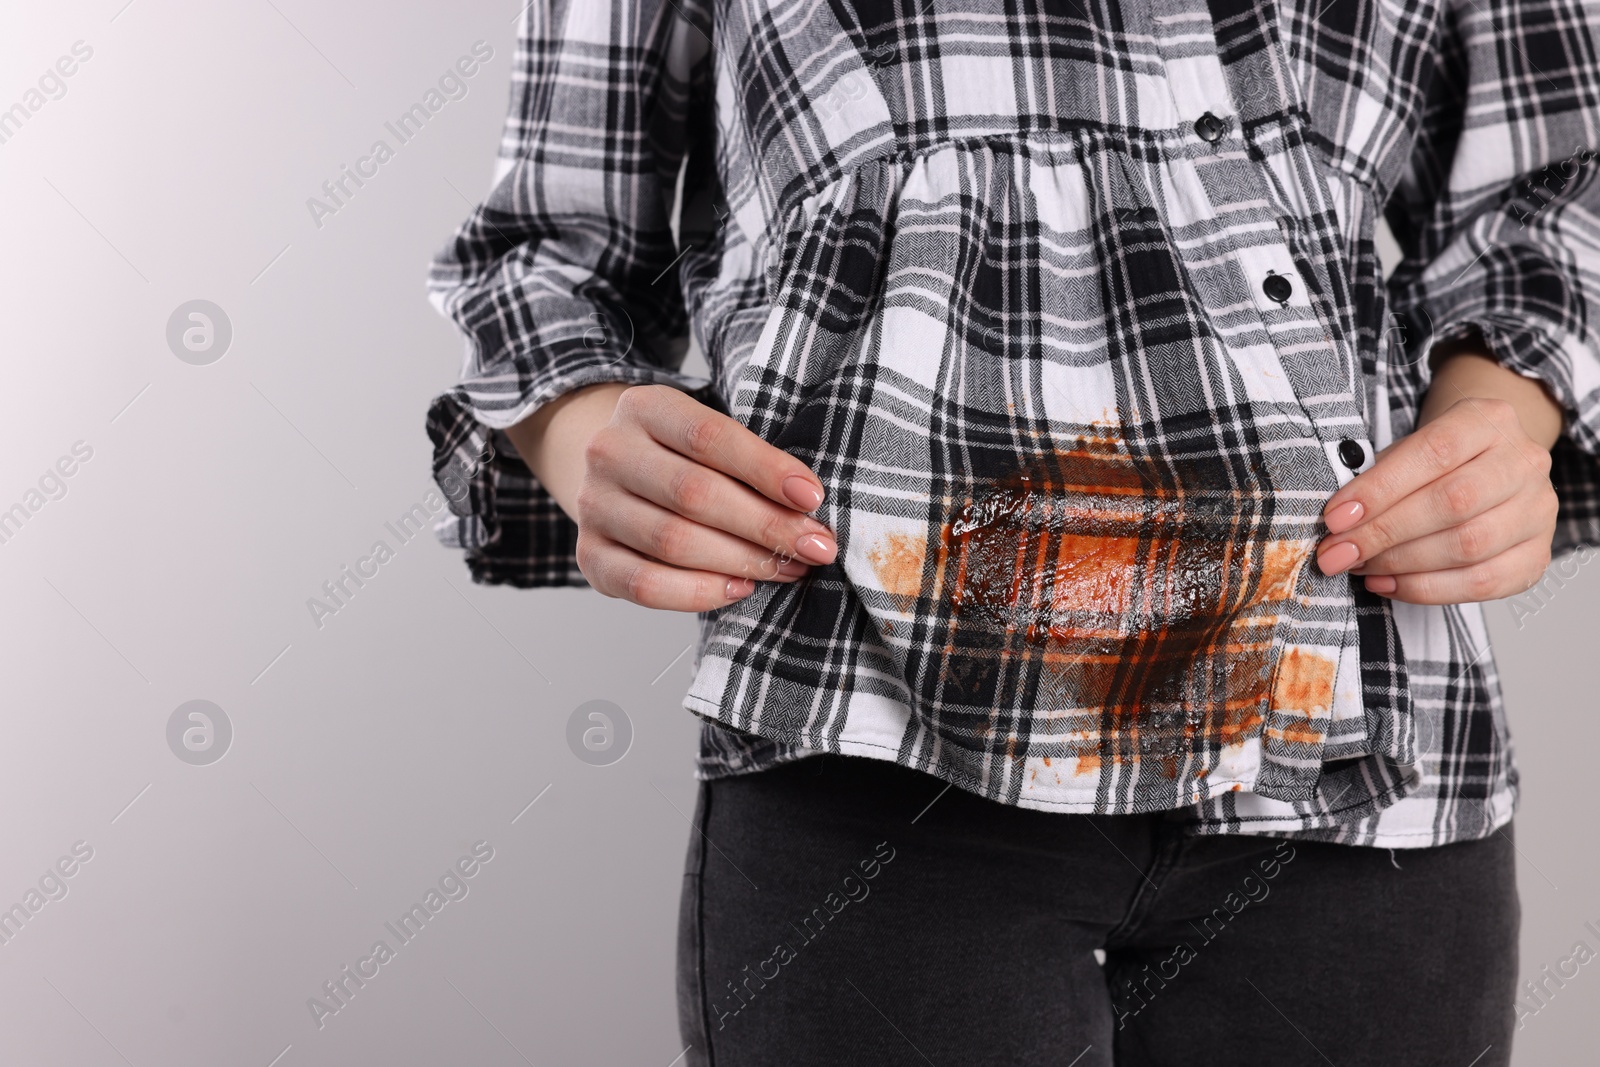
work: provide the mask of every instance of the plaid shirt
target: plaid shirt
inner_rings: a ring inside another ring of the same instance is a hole
[[[558,395],[600,381],[669,383],[693,391],[812,466],[828,494],[816,516],[838,533],[839,560],[705,616],[688,707],[706,720],[700,774],[743,772],[815,750],[891,759],[1004,803],[1064,812],[1180,811],[1197,833],[1266,832],[1393,847],[1482,837],[1511,818],[1517,777],[1481,608],[1391,603],[1311,563],[1324,501],[1415,423],[1432,343],[1477,329],[1503,364],[1545,383],[1567,414],[1553,475],[1562,501],[1555,550],[1600,542],[1599,184],[1600,66],[1579,0],[1051,0],[1021,7],[998,0],[532,0],[523,23],[513,97],[494,188],[432,265],[431,295],[468,338],[463,376],[428,412],[436,474],[454,505],[440,538],[464,551],[475,581],[529,586],[579,584],[574,528],[505,443],[482,465],[485,440]],[[1374,248],[1380,210],[1406,254],[1386,285]],[[709,383],[679,373],[690,327],[710,363]]]

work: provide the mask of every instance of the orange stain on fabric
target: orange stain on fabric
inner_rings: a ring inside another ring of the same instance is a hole
[[[1256,585],[1256,590],[1246,606],[1284,601],[1290,597],[1303,567],[1311,557],[1314,544],[1279,540],[1267,542],[1263,549],[1263,559]]]
[[[1292,647],[1280,655],[1273,690],[1273,707],[1296,712],[1305,715],[1305,722],[1273,730],[1274,735],[1288,741],[1307,744],[1319,744],[1325,736],[1316,719],[1331,708],[1337,667],[1334,661],[1324,656]]]
[[[1303,711],[1309,719],[1315,709],[1325,711],[1331,707],[1337,665],[1329,658],[1297,648],[1292,648],[1280,655],[1274,687],[1273,707]]]
[[[867,552],[867,557],[881,588],[891,595],[902,610],[908,610],[922,589],[925,558],[925,545],[921,539],[904,533],[891,533]]]
[[[951,614],[942,681],[972,687],[961,694],[981,708],[1006,673],[988,668],[1015,656],[1029,656],[1054,676],[1041,680],[1038,693],[1052,711],[1100,714],[1093,741],[1075,748],[1077,775],[1098,772],[1103,761],[1149,761],[1170,777],[1199,736],[1216,745],[1236,744],[1261,734],[1265,708],[1330,708],[1335,665],[1325,658],[1293,649],[1275,666],[1271,654],[1277,606],[1291,598],[1315,543],[1264,539],[1270,526],[1271,486],[1220,461],[1167,460],[1133,456],[1112,429],[1044,453],[1019,472],[977,485],[944,522],[931,567],[924,567],[924,545],[910,538],[888,538],[868,555],[882,587],[894,594],[947,599]],[[1321,740],[1309,723],[1290,740]]]
[[[1129,576],[1136,571],[1140,556],[1140,540],[1134,537],[1096,537],[1064,533],[1059,539],[1059,547],[1052,562],[1055,579],[1051,605],[1053,609],[1122,615],[1129,607]]]
[[[1258,701],[1249,701],[1230,705],[1224,709],[1221,722],[1216,732],[1219,742],[1224,745],[1239,744],[1258,733],[1264,721],[1264,717],[1260,712],[1260,705]]]

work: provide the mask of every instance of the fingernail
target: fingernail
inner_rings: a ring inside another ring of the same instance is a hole
[[[779,574],[789,577],[800,577],[809,572],[810,565],[798,560],[790,559],[782,563],[779,569]]]
[[[796,543],[797,554],[810,562],[818,564],[828,564],[834,560],[837,550],[836,544],[831,538],[816,534],[808,534],[799,538]]]
[[[1373,593],[1383,595],[1393,594],[1398,589],[1398,583],[1395,577],[1387,575],[1373,575],[1365,578],[1364,583],[1367,590]]]
[[[1333,546],[1319,553],[1317,559],[1318,565],[1325,575],[1333,575],[1343,572],[1357,562],[1360,555],[1359,547],[1354,542],[1344,542]]]
[[[822,503],[823,497],[822,491],[810,480],[798,475],[791,475],[783,480],[782,485],[783,492],[795,507],[803,512],[812,512]]]
[[[1325,516],[1325,523],[1331,533],[1341,533],[1351,528],[1359,522],[1364,512],[1364,506],[1358,501],[1349,501],[1330,510]]]
[[[728,581],[725,592],[726,598],[731,601],[742,599],[754,591],[755,585],[751,580],[742,578],[733,578]]]

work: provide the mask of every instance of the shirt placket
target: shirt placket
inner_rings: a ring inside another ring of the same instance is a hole
[[[1194,0],[1152,0],[1151,23],[1181,136],[1190,140],[1179,151],[1198,179],[1222,228],[1238,271],[1231,276],[1195,263],[1189,273],[1207,307],[1239,307],[1239,276],[1271,346],[1246,350],[1223,343],[1242,376],[1272,394],[1279,405],[1299,408],[1322,455],[1306,448],[1270,449],[1261,458],[1277,489],[1323,499],[1371,464],[1374,452],[1362,413],[1354,338],[1347,312],[1336,307],[1332,271],[1340,269],[1339,259],[1317,250],[1338,245],[1315,230],[1336,220],[1308,143],[1288,121],[1264,124],[1266,149],[1253,156],[1243,125],[1263,116],[1297,114],[1298,99],[1286,65],[1275,47],[1264,48],[1223,68],[1208,7]],[[1256,787],[1284,799],[1313,800],[1321,769],[1321,745],[1306,742],[1308,717],[1324,739],[1363,719],[1357,636],[1348,576],[1325,576],[1308,560],[1296,588],[1298,604],[1286,610],[1273,642],[1280,648],[1279,667],[1306,641],[1334,660],[1334,680],[1327,703],[1285,714],[1271,701],[1263,703],[1262,764]],[[1304,537],[1315,536],[1317,500],[1304,517]],[[1254,91],[1244,94],[1229,78],[1247,82]]]
[[[1337,218],[1311,147],[1303,135],[1289,142],[1302,103],[1286,63],[1275,45],[1236,59],[1225,68],[1217,52],[1209,9],[1199,0],[1153,0],[1152,25],[1180,128],[1193,136],[1190,159],[1217,214],[1229,216],[1230,224],[1275,234],[1275,240],[1231,242],[1247,293],[1274,339],[1274,357],[1324,447],[1335,488],[1369,465],[1374,450],[1365,426],[1354,333],[1348,309],[1333,307],[1332,271],[1342,268],[1335,234],[1321,234],[1312,220]],[[1265,163],[1253,159],[1242,129],[1247,122],[1278,114],[1291,116],[1276,132],[1257,137],[1256,149],[1265,155]],[[1209,300],[1232,300],[1232,294],[1202,293]],[[1277,341],[1294,333],[1292,342]]]

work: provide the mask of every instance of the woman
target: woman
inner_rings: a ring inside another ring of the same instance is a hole
[[[436,473],[466,461],[498,430],[514,445],[478,473],[443,532],[483,582],[590,585],[649,607],[702,613],[699,664],[685,705],[703,718],[701,792],[682,905],[679,1002],[688,1062],[705,1064],[1430,1063],[1509,1063],[1518,919],[1509,831],[1517,780],[1479,602],[1525,591],[1557,552],[1600,540],[1599,194],[1591,149],[1600,131],[1600,66],[1577,0],[1314,0],[828,0],[533,0],[494,189],[434,264],[432,294],[469,338],[465,374],[430,410]],[[1373,240],[1383,210],[1405,254],[1385,285]],[[690,324],[713,370],[709,385],[678,374]]]

